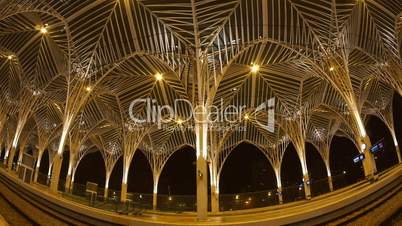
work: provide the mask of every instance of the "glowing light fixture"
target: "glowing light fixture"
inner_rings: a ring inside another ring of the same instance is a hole
[[[260,67],[260,66],[256,64],[252,64],[252,67],[251,65],[250,69],[252,73],[257,73],[259,71]]]
[[[155,74],[155,78],[157,81],[161,81],[163,79],[163,75],[161,73],[157,73]]]
[[[249,120],[249,118],[250,118],[248,114],[247,113],[244,117],[245,120]]]
[[[331,72],[335,70],[335,68],[334,67],[330,67],[329,69]]]
[[[88,86],[84,89],[88,92],[91,92],[92,91],[92,87],[90,86]]]
[[[46,24],[40,28],[40,32],[43,34],[44,34],[48,33],[47,26],[48,28],[48,24]]]
[[[177,119],[176,123],[180,125],[184,123],[185,122],[181,119]]]
[[[14,57],[11,55],[10,55],[6,57],[8,58],[6,59],[10,60]]]

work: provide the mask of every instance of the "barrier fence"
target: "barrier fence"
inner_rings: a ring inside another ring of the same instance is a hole
[[[153,194],[135,193],[127,193],[127,199],[124,203],[120,201],[120,191],[108,189],[108,193],[105,197],[105,189],[98,186],[95,192],[87,192],[86,184],[72,183],[69,192],[65,188],[65,180],[60,179],[58,188],[64,198],[86,205],[105,210],[121,213],[134,214],[141,213],[142,210],[149,210],[153,209]],[[266,207],[280,204],[279,193],[276,189],[262,191],[232,194],[219,194],[219,203],[220,211],[230,211]],[[196,195],[173,195],[157,194],[157,205],[156,209],[159,211],[176,212],[187,212],[196,211]],[[302,183],[283,187],[282,192],[283,203],[287,203],[305,199],[304,187]],[[316,180],[310,180],[312,197],[314,197],[330,192],[328,178]],[[342,188],[349,185],[346,179],[347,175],[342,174],[332,176],[334,190]],[[43,186],[50,186],[50,176],[38,172],[37,183]]]

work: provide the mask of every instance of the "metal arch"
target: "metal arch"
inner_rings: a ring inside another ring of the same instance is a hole
[[[213,31],[211,35],[203,35],[201,26],[193,22],[202,20],[201,15],[205,15],[196,1],[191,2],[186,13],[192,20],[183,24],[193,25],[187,29],[179,29],[166,15],[158,14],[158,9],[141,1],[120,3],[116,1],[80,2],[79,6],[91,3],[92,5],[82,9],[75,8],[68,12],[60,12],[63,5],[43,11],[66,13],[72,16],[63,17],[62,23],[67,23],[67,28],[74,31],[67,37],[69,45],[68,50],[73,52],[75,56],[62,52],[63,57],[70,58],[66,61],[72,69],[57,76],[70,77],[65,81],[56,77],[51,86],[66,89],[65,99],[51,100],[58,104],[64,122],[70,113],[79,115],[87,106],[92,107],[90,101],[98,101],[103,106],[111,101],[116,102],[116,112],[122,112],[123,105],[118,98],[111,100],[95,95],[105,93],[102,87],[96,85],[109,80],[108,74],[129,59],[130,55],[142,52],[153,60],[152,66],[158,65],[171,71],[169,79],[174,79],[173,85],[168,83],[170,91],[180,87],[179,93],[165,99],[170,102],[181,94],[186,94],[186,98],[195,100],[189,90],[193,88],[192,94],[205,87],[197,86],[194,74],[190,71],[195,68],[191,60],[194,54],[191,41],[193,37],[200,43],[194,46],[200,47],[205,61],[213,60],[202,64],[208,72],[201,78],[209,84],[207,94],[210,105],[219,91],[225,91],[221,84],[230,67],[236,64],[243,54],[252,59],[261,55],[258,51],[250,51],[261,45],[275,42],[293,54],[300,57],[303,67],[310,68],[312,76],[317,76],[324,81],[303,79],[293,93],[298,97],[296,106],[300,107],[304,100],[313,105],[300,120],[305,122],[288,127],[287,135],[294,141],[304,140],[310,136],[311,115],[320,100],[343,121],[339,126],[349,137],[356,138],[358,131],[352,117],[345,113],[348,107],[364,108],[364,99],[372,99],[373,94],[363,87],[370,83],[363,79],[355,78],[348,60],[353,49],[361,48],[371,58],[375,59],[371,76],[389,83],[401,94],[401,81],[398,77],[398,68],[401,68],[399,56],[390,63],[390,67],[378,67],[382,63],[378,58],[378,53],[387,53],[395,58],[393,47],[398,39],[396,30],[389,37],[385,37],[383,31],[379,30],[379,25],[382,20],[387,21],[384,32],[395,28],[388,23],[395,13],[388,7],[395,1],[391,0],[381,3],[369,0],[364,3],[351,2],[347,12],[343,13],[336,8],[344,5],[333,1],[322,0],[309,3],[303,8],[294,1],[280,2],[276,0],[269,0],[270,4],[283,4],[280,12],[289,12],[289,20],[278,29],[272,29],[278,34],[270,35],[268,31],[283,14],[278,12],[267,18],[269,8],[259,9],[263,1],[257,0],[233,1],[231,5],[218,11],[222,16],[215,20],[206,19],[205,23],[216,23],[210,27]],[[377,30],[373,36],[382,38],[372,43],[366,40],[354,41],[352,21],[359,16],[359,10],[367,10],[360,19],[371,23],[361,29],[368,30],[373,27]],[[130,47],[120,45],[118,41],[125,37],[127,32],[133,34],[137,29],[129,22],[138,21],[149,34],[157,33],[152,30],[161,28],[169,31],[158,32],[161,36],[146,38],[141,34],[135,35],[142,40],[132,40],[138,43]],[[159,134],[166,139],[162,142],[154,142],[153,149],[165,149],[170,152],[182,143],[192,143],[192,139],[182,139],[193,135],[168,134]],[[109,15],[109,19],[99,20],[100,30],[88,32],[90,27],[83,27],[83,20],[77,20],[80,15],[100,19],[104,15]],[[113,25],[113,13],[120,13],[127,9],[124,4],[137,4],[138,8],[130,8],[128,17],[139,16],[145,18],[118,21],[117,26]],[[121,121],[117,127],[121,127],[123,140],[130,135],[122,120],[94,111],[87,117],[99,119],[99,115],[111,121]],[[238,16],[250,11],[250,23],[235,30],[230,30]],[[332,63],[343,68],[339,81],[328,75],[327,68]],[[279,139],[282,132],[271,136],[256,128],[254,132],[259,133],[258,138],[262,143]],[[85,74],[97,77],[80,80],[76,68],[78,59],[82,60]],[[292,32],[291,23],[296,17],[301,23],[301,27],[296,28],[306,32],[305,37]],[[99,11],[99,15],[87,10],[104,3],[114,8],[107,7]],[[132,140],[136,146],[145,145],[146,141],[137,134]],[[329,11],[316,14],[312,13],[317,4],[322,4]],[[238,40],[234,34],[239,31],[245,36],[255,37]],[[263,24],[269,19],[273,19],[273,23],[257,28],[262,18]],[[95,83],[93,94],[87,94],[86,87]],[[133,70],[141,70],[141,63],[134,63]],[[13,115],[23,113],[13,109],[6,109]],[[323,33],[318,25],[332,28]],[[286,127],[286,122],[279,120],[279,128]],[[92,131],[91,135],[95,136],[100,135],[103,131]],[[394,39],[389,46],[383,41],[389,38]],[[131,91],[120,84],[120,92]],[[284,86],[279,88],[284,92],[289,92],[290,88]],[[118,35],[115,39],[111,36],[113,28]],[[95,45],[86,45],[88,41],[97,40]],[[244,98],[249,94],[242,91],[238,94]],[[386,18],[376,18],[378,13],[383,13]],[[129,150],[128,158],[137,150]],[[217,3],[209,0],[202,2],[206,4]],[[190,33],[190,39],[180,32]],[[344,105],[348,101],[357,106]],[[377,7],[380,11],[372,12],[373,7]],[[318,122],[317,127],[328,126]],[[270,153],[281,154],[271,150],[266,151]],[[220,1],[219,6],[224,5],[225,1]],[[238,134],[238,140],[245,135]],[[296,135],[296,130],[304,133]],[[152,95],[153,90],[145,92]],[[287,74],[293,69],[288,67]],[[6,102],[1,96],[0,102]],[[87,97],[84,102],[80,97]],[[60,105],[67,105],[63,110]],[[287,55],[286,60],[293,59]],[[291,75],[283,77],[288,80]],[[316,21],[309,19],[311,15]],[[358,111],[359,116],[365,114]],[[278,107],[277,111],[284,111]],[[216,152],[223,151],[218,148]],[[247,9],[244,4],[249,4]],[[228,133],[222,137],[231,135]],[[72,124],[77,123],[74,119]]]
[[[303,49],[308,50],[313,52],[315,51],[304,46],[290,46],[286,43],[276,40],[269,38],[262,38],[264,39],[260,39],[244,48],[240,51],[226,64],[216,80],[217,84],[216,84],[210,88],[212,89],[208,92],[211,94],[208,100],[208,103],[211,104],[214,99],[215,95],[219,88],[219,83],[222,81],[226,74],[229,68],[235,63],[237,59],[250,49],[259,44],[264,44],[271,43],[277,45],[294,52],[297,55],[307,60],[309,58],[305,55],[296,50],[297,49]]]
[[[189,144],[182,144],[170,152],[164,155],[163,156],[161,159],[157,158],[158,154],[154,154],[153,151],[145,151],[147,158],[149,161],[149,163],[154,174],[154,176],[156,175],[160,176],[165,166],[171,157],[172,156],[178,151],[186,147],[189,147],[195,150],[194,146]]]
[[[267,155],[266,151],[267,147],[265,147],[255,143],[255,142],[245,139],[244,139],[229,147],[230,150],[224,158],[219,164],[219,168],[217,170],[217,178],[220,178],[220,176],[226,161],[234,149],[238,146],[243,143],[246,143],[255,147],[264,155],[270,164],[273,170],[275,170],[275,166],[272,161],[272,160],[269,155]],[[219,184],[219,181],[216,182]]]

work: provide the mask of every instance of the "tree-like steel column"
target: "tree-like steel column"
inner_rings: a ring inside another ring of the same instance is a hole
[[[197,88],[196,101],[197,105],[194,111],[196,142],[196,165],[197,207],[197,216],[198,220],[206,220],[208,212],[208,186],[207,182],[208,178],[208,167],[207,163],[208,143],[208,121],[206,103],[206,91],[208,88],[208,81],[205,75],[207,74],[206,70],[202,70],[208,61],[207,59],[202,59],[202,54],[200,39],[200,34],[198,25],[198,21],[196,9],[196,4],[195,0],[191,0],[192,14],[194,34],[194,51],[193,76],[196,81],[194,84]]]
[[[275,167],[274,170],[276,179],[277,187],[277,191],[279,204],[283,204],[283,197],[282,190],[283,192],[282,187],[281,176],[280,167]]]
[[[34,180],[32,180],[36,183],[38,178],[39,172],[40,167],[42,158],[44,151],[44,149],[40,148],[39,147],[38,154],[36,162],[34,176]]]
[[[125,128],[128,130],[124,132],[123,139],[123,175],[121,189],[121,196],[120,198],[121,202],[126,202],[127,198],[127,191],[128,175],[131,162],[134,155],[143,138],[149,129],[147,128],[141,127],[143,128]]]
[[[208,128],[206,110],[203,105],[198,112],[196,112],[195,132],[196,134],[196,156],[197,160],[196,162],[197,168],[196,172],[197,192],[197,216],[199,220],[204,220],[207,218],[208,206],[208,190],[207,185],[208,177],[207,154],[207,146]]]
[[[160,174],[161,173],[154,173],[153,176],[153,203],[152,207],[153,205],[153,210],[157,210],[157,201],[158,189],[158,185]]]
[[[305,195],[306,199],[311,199],[311,187],[309,175],[306,160],[305,150],[306,134],[307,121],[308,119],[307,111],[303,110],[304,111],[300,110],[296,115],[291,118],[285,119],[285,125],[289,136],[295,148],[299,158],[302,170],[303,176],[303,180]]]
[[[208,164],[210,175],[211,197],[211,210],[214,214],[220,211],[219,204],[219,178],[217,166],[219,160],[218,159],[218,154],[220,145],[219,144],[217,131],[212,130],[211,129],[209,138],[210,142],[210,150],[208,150],[209,158],[209,166]],[[222,139],[222,143],[223,141],[225,139]]]
[[[105,184],[104,197],[105,201],[108,197],[110,176],[111,176],[113,169],[116,163],[122,154],[121,144],[116,142],[112,142],[110,141],[105,143],[107,144],[102,146],[101,153],[102,155],[104,160],[106,173],[105,180]]]
[[[64,147],[69,129],[71,124],[72,118],[73,117],[68,117],[66,121],[65,121],[63,125],[63,129],[59,143],[59,146],[56,154],[54,157],[53,168],[51,176],[50,191],[54,193],[56,193],[58,189],[59,180],[61,167],[62,165]]]
[[[55,164],[51,178],[50,191],[56,194],[58,187],[59,179],[62,162],[62,156],[66,142],[67,137],[70,131],[70,129],[78,113],[82,107],[86,102],[91,94],[92,88],[88,89],[88,86],[86,86],[85,81],[79,81],[75,84],[71,84],[68,88],[68,94],[71,94],[67,98],[66,102],[66,106],[63,119],[63,125],[56,155],[54,160]]]
[[[15,132],[8,158],[8,169],[11,169],[16,150],[19,144],[21,135],[23,132],[25,126],[28,119],[36,109],[46,102],[48,97],[43,96],[39,95],[33,95],[31,91],[23,87],[19,94],[19,101],[20,99],[19,105],[18,118],[16,132]]]

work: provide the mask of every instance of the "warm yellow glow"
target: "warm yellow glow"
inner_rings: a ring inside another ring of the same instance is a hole
[[[395,132],[393,132],[391,133],[394,143],[395,147],[398,147],[398,143],[397,139],[395,135]]]
[[[251,72],[253,73],[257,73],[259,71],[260,67],[259,65],[255,64],[253,64],[250,68]]]
[[[7,60],[10,60],[14,57],[11,55],[10,54],[7,58],[9,59]]]
[[[155,78],[157,81],[161,81],[163,79],[163,75],[161,73],[157,73],[155,74]]]
[[[92,91],[92,87],[91,86],[87,86],[86,89],[87,92],[91,92]]]
[[[239,199],[239,195],[236,195],[235,198],[237,201]]]
[[[46,24],[40,28],[40,32],[43,34],[46,34],[48,32],[47,28],[47,24]]]
[[[248,114],[247,113],[244,117],[245,120],[249,120],[249,118],[250,118]]]
[[[181,119],[177,119],[176,123],[180,125],[184,123],[185,122]]]
[[[361,146],[362,151],[364,152],[365,151],[367,146],[366,145],[365,143],[362,143]]]
[[[365,128],[359,113],[358,110],[352,110],[353,113],[355,117],[356,121],[357,122],[361,138],[365,138],[367,134],[366,133]]]
[[[334,67],[330,67],[329,69],[331,72],[335,70],[335,68]]]

